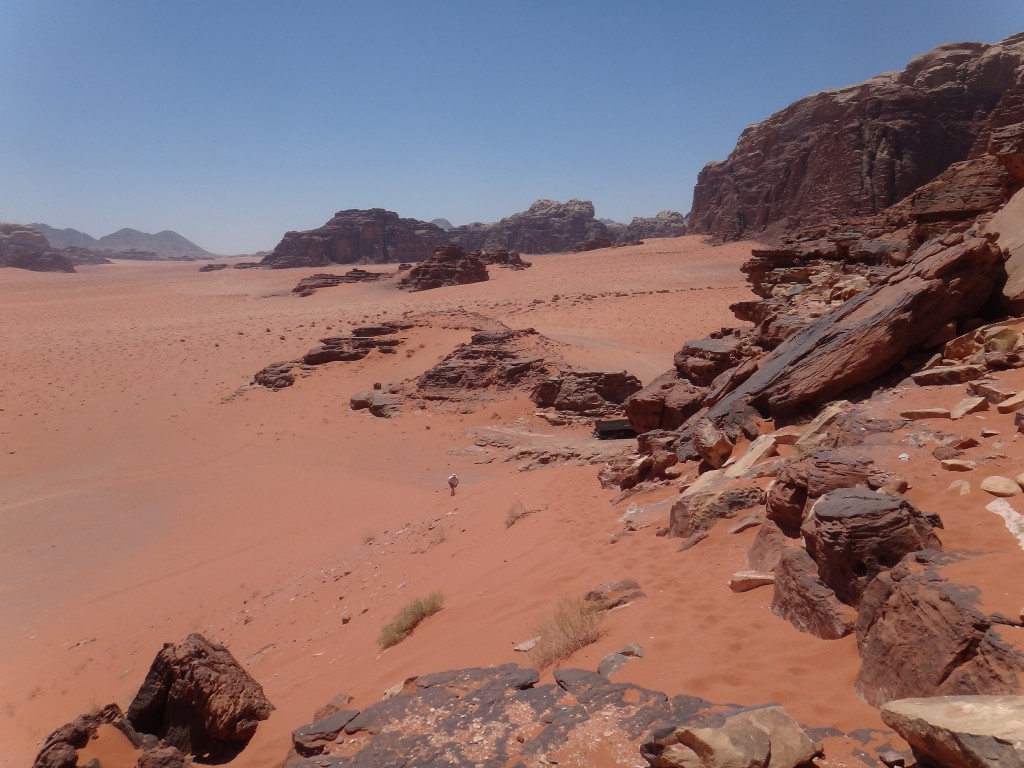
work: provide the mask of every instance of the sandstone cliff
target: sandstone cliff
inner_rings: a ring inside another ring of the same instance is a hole
[[[1015,35],[997,44],[959,43],[944,45],[913,59],[903,71],[883,74],[859,84],[806,97],[745,130],[726,161],[708,163],[698,177],[689,224],[691,232],[728,240],[775,234],[794,227],[815,225],[837,218],[875,214],[900,201],[957,162],[983,155],[993,130],[1018,121],[1024,98],[1024,34]]]
[[[431,255],[435,248],[449,242],[444,230],[434,224],[413,219],[399,217],[397,213],[378,208],[369,210],[353,209],[341,211],[320,228],[299,232],[287,232],[272,252],[262,260],[261,265],[269,268],[316,267],[337,264],[406,262],[420,261]]]
[[[31,228],[17,224],[0,223],[0,267],[12,267],[35,271],[48,271],[75,272],[74,264],[66,255],[55,250],[41,233]]]
[[[463,246],[467,251],[482,250],[505,250],[536,254],[572,251],[579,244],[587,240],[609,237],[608,227],[595,218],[595,209],[592,202],[573,199],[565,203],[549,200],[539,200],[533,203],[527,211],[518,213],[491,224],[471,224],[453,228],[447,233],[451,241]]]

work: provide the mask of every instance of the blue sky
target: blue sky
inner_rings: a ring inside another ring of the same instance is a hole
[[[454,223],[493,221],[526,208],[536,198],[593,200],[599,216],[625,221],[667,209],[688,211],[697,174],[707,161],[727,157],[742,129],[805,95],[901,68],[915,55],[947,41],[996,41],[1024,29],[1024,0],[747,1],[611,0],[280,0],[0,0],[0,220],[72,227],[98,237],[125,226],[150,232],[172,229],[214,252],[234,253],[273,248],[286,230],[316,228],[339,209],[384,207],[418,219],[448,218]]]

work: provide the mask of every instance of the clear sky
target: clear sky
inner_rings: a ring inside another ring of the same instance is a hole
[[[495,220],[525,209],[537,198],[593,200],[598,216],[623,221],[669,209],[688,212],[697,172],[707,161],[727,157],[742,129],[805,95],[903,67],[912,57],[947,41],[995,41],[1024,30],[1024,0],[360,0],[0,0],[0,220],[71,227],[99,237],[126,226],[153,233],[168,228],[217,253],[238,253],[272,248],[287,230],[318,227],[340,209],[383,207],[417,219],[447,218],[455,224]]]

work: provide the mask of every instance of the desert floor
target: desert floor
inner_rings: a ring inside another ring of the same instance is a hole
[[[478,315],[546,333],[573,365],[631,371],[646,383],[670,367],[681,342],[734,322],[727,305],[751,297],[739,268],[751,244],[712,248],[693,237],[588,253],[531,257],[534,268],[516,273],[492,267],[490,282],[407,295],[388,281],[323,289],[307,299],[288,295],[299,278],[318,270],[227,270],[200,274],[195,263],[127,263],[79,268],[75,275],[0,270],[0,342],[5,362],[0,404],[0,766],[27,766],[47,733],[79,714],[112,701],[127,707],[160,646],[197,631],[225,644],[263,686],[276,710],[235,765],[278,766],[290,747],[289,733],[339,692],[351,695],[357,708],[379,700],[382,691],[413,675],[447,668],[530,661],[514,649],[558,599],[622,577],[634,577],[648,596],[607,615],[605,636],[566,664],[593,669],[607,653],[636,641],[646,650],[614,676],[651,688],[746,705],[776,700],[809,726],[880,727],[877,713],[852,693],[857,664],[854,638],[824,643],[770,614],[771,588],[733,595],[727,585],[755,531],[715,535],[684,553],[678,541],[654,536],[680,489],[668,486],[620,501],[596,482],[598,466],[566,464],[527,471],[480,435],[502,434],[518,444],[542,441],[591,443],[586,428],[554,428],[538,417],[527,396],[448,411],[408,410],[388,421],[348,409],[351,393],[416,376],[470,337]],[[323,336],[341,334],[362,323],[404,317],[417,321],[398,353],[320,367],[279,393],[245,385],[267,363],[299,357]],[[441,589],[447,604],[400,645],[381,653],[375,640],[380,629],[409,599]],[[620,519],[631,501],[655,523],[627,536]],[[444,480],[454,470],[463,481],[451,498]],[[513,508],[533,513],[506,528]]]

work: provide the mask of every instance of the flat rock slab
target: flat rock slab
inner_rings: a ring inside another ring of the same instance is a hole
[[[980,487],[985,491],[993,495],[1003,497],[1010,497],[1018,495],[1022,492],[1020,487],[1015,481],[1005,477],[999,476],[988,476],[981,482]]]
[[[950,768],[1024,768],[1024,696],[965,695],[895,700],[884,705],[881,710],[882,720],[908,742],[919,762],[925,761]]]

